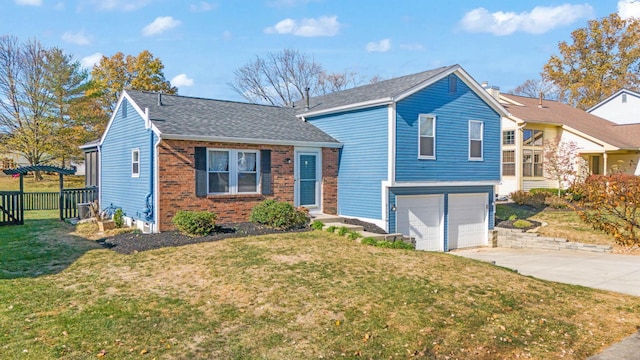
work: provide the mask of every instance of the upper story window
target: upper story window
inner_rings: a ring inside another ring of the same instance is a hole
[[[448,83],[449,93],[456,93],[457,91],[457,77],[454,75],[452,74],[448,76]]]
[[[515,130],[506,130],[508,131],[503,131],[503,137],[502,141],[503,145],[514,145],[515,143]]]
[[[419,115],[419,158],[426,159],[435,159],[435,143],[436,127],[435,129],[436,121],[435,116],[431,115]]]
[[[524,129],[523,132],[523,146],[543,146],[543,131],[541,130]]]
[[[483,160],[483,122],[479,121],[471,120],[469,123],[469,160]]]
[[[258,193],[259,175],[259,152],[255,150],[212,149],[208,151],[208,193],[221,194]]]
[[[503,150],[502,153],[502,175],[505,176],[515,176],[515,169],[516,171],[515,162],[515,150]]]
[[[133,149],[131,153],[131,167],[132,177],[139,177],[140,175],[140,153],[139,149]]]

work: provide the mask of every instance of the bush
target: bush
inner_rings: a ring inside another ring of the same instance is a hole
[[[377,247],[396,249],[414,249],[414,245],[398,240],[394,241],[382,240],[377,240],[371,237],[366,237],[361,240],[361,244],[369,245]]]
[[[326,232],[333,233],[334,233],[337,228],[336,226],[329,226],[328,228],[327,226]]]
[[[180,232],[190,236],[203,236],[208,234],[214,230],[217,217],[215,213],[204,211],[185,211],[179,210],[172,220],[173,223]]]
[[[520,190],[509,194],[512,200],[519,205],[525,205],[530,206],[536,208],[542,208],[544,207],[546,196],[548,195],[544,192],[533,193]]]
[[[556,196],[547,196],[545,200],[545,205],[555,209],[565,209],[569,206],[568,202],[565,198]]]
[[[371,237],[366,237],[361,240],[361,244],[370,245],[374,246],[377,244],[377,240]]]
[[[309,221],[307,214],[302,211],[296,210],[290,203],[284,202],[279,202],[269,199],[268,199],[254,207],[250,216],[250,221],[254,223],[262,224],[268,227],[285,230],[300,227],[307,224]]]
[[[529,193],[534,194],[540,193],[544,193],[545,195],[550,196],[548,195],[558,196],[558,189],[556,188],[533,188],[529,190]],[[566,192],[566,190],[560,190],[560,195],[563,196]]]
[[[513,222],[513,226],[518,229],[522,229],[530,227],[533,225],[532,223],[526,220],[520,219]]]
[[[113,218],[115,225],[116,228],[122,228],[124,225],[124,213],[122,209],[121,208],[117,208],[114,213]]]
[[[361,234],[357,232],[353,231],[349,232],[348,238],[352,240],[356,240],[357,238],[361,237]]]
[[[310,227],[315,230],[323,230],[321,229],[325,226],[324,225],[321,221],[317,220],[314,220]]]
[[[345,226],[340,226],[342,227],[338,228],[338,235],[342,236],[346,235],[349,231]]]

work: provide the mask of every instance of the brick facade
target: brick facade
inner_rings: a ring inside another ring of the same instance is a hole
[[[159,210],[160,231],[174,230],[171,220],[178,210],[205,210],[217,213],[219,222],[243,222],[248,220],[252,208],[267,198],[294,203],[294,146],[241,144],[175,140],[163,140],[159,146],[158,162],[159,170]],[[195,190],[195,147],[261,150],[271,150],[271,166],[273,195],[266,196],[261,194],[239,195],[208,195],[204,197],[197,197]],[[322,153],[323,165],[323,197],[324,213],[336,214],[337,206],[337,186],[338,150],[325,148]]]

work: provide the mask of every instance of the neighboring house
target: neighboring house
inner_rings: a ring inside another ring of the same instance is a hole
[[[618,124],[640,124],[640,93],[627,89],[621,89],[606,99],[587,110],[590,113]]]
[[[107,127],[96,148],[99,155],[100,170],[99,174],[100,202],[102,208],[111,206],[123,209],[127,223],[149,232],[173,230],[172,219],[178,210],[205,210],[217,213],[219,222],[236,222],[247,221],[252,208],[265,199],[272,198],[332,214],[336,213],[336,184],[338,151],[342,144],[312,125],[295,118],[294,109],[127,90],[123,92]]]
[[[517,190],[529,191],[534,188],[557,188],[557,181],[546,177],[544,159],[544,140],[553,140],[558,137],[564,142],[574,142],[578,148],[579,155],[584,161],[576,161],[576,170],[584,174],[609,174],[615,172],[624,172],[639,175],[640,171],[639,165],[640,139],[640,125],[620,125],[560,102],[500,93],[495,87],[489,90],[511,114],[503,118],[502,155],[502,181],[497,190],[499,195],[506,196]]]
[[[415,239],[418,249],[441,251],[487,244],[494,220],[494,187],[500,182],[500,119],[508,113],[459,66],[455,65],[388,80],[311,99],[306,103],[296,104],[296,109],[124,90],[105,132],[96,147],[100,164],[100,205],[123,208],[127,221],[147,231],[173,230],[171,219],[178,210],[209,210],[217,213],[219,222],[247,221],[252,208],[264,199],[273,198],[309,208],[312,213],[321,212],[355,218],[374,223],[390,232],[400,232]]]
[[[338,214],[374,223],[391,233],[400,232],[415,239],[417,249],[440,251],[487,244],[487,236],[494,223],[494,186],[500,182],[500,119],[507,114],[494,98],[490,95],[458,65],[453,65],[309,99],[308,104],[298,104],[298,117],[322,130],[342,143],[338,176]]]

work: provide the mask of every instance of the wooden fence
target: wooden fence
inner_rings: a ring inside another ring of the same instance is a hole
[[[64,189],[60,198],[60,219],[71,218],[78,218],[78,208],[77,204],[82,203],[88,203],[98,199],[98,187],[91,187],[93,188]]]
[[[22,194],[18,191],[2,191],[0,194],[0,226],[5,225],[22,225],[24,222],[24,214],[22,206],[22,200],[21,196]]]
[[[24,210],[28,211],[31,210],[55,210],[59,209],[59,192],[24,192],[23,198]]]

